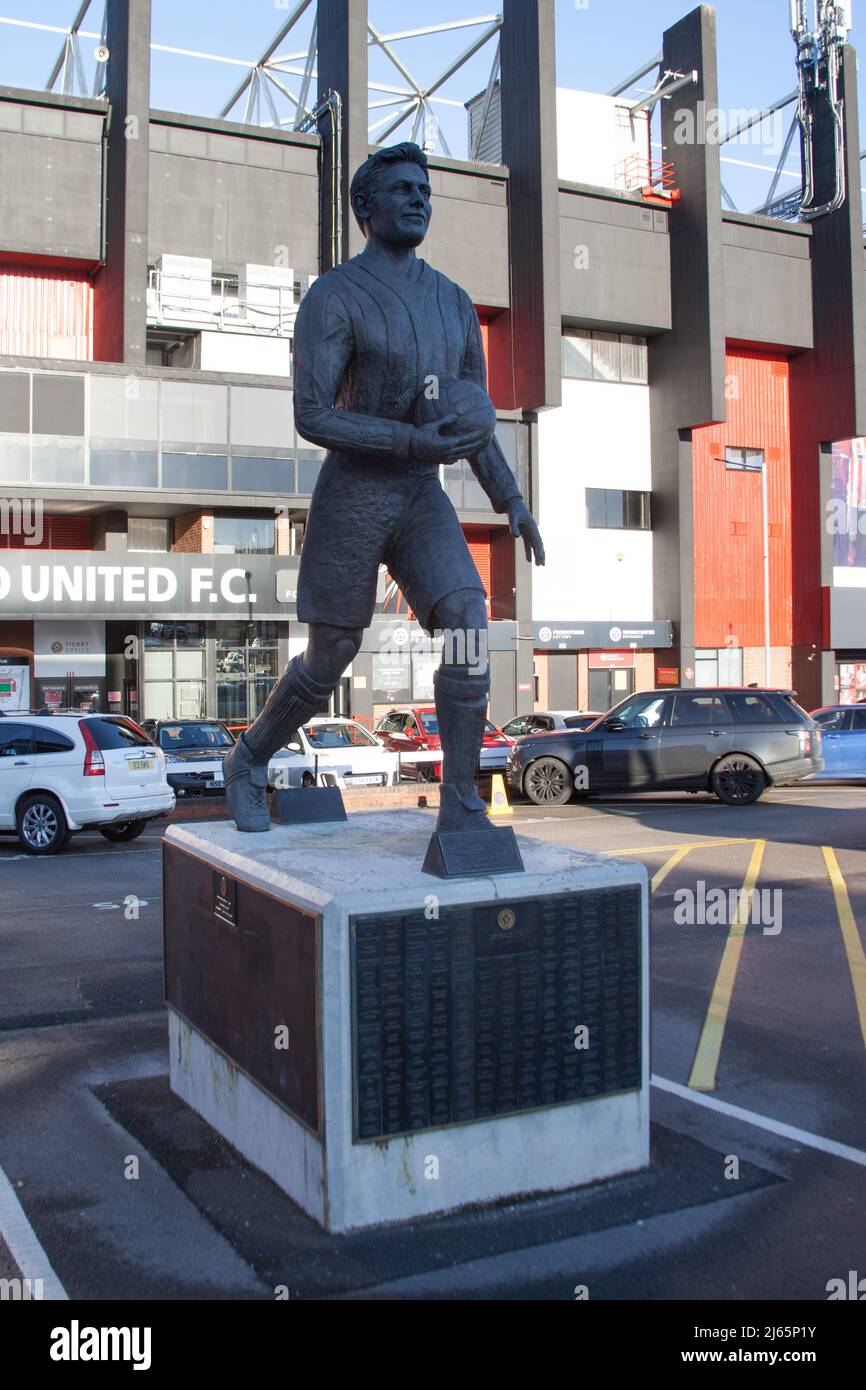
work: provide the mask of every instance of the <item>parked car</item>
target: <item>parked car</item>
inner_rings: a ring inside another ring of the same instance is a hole
[[[531,734],[549,732],[566,729],[584,730],[603,716],[602,712],[558,711],[542,711],[515,717],[503,726],[503,734],[512,739]]]
[[[336,786],[341,788],[398,785],[400,778],[398,755],[389,750],[359,723],[349,719],[321,716],[313,719],[299,731],[287,747],[278,751],[269,762],[269,782],[272,787]]]
[[[779,689],[697,689],[655,690],[628,697],[584,732],[563,730],[519,738],[508,757],[508,784],[538,805],[565,805],[578,790],[586,794],[621,791],[711,791],[727,805],[749,805],[758,800],[768,786],[793,783],[822,770],[820,728],[795,701],[794,692]]]
[[[225,796],[223,759],[236,740],[223,722],[215,719],[174,719],[156,721],[148,720],[141,726],[165,754],[168,780],[178,798]]]
[[[403,755],[403,775],[411,776],[411,754],[416,753],[441,752],[438,719],[434,705],[400,707],[390,711],[376,727],[375,732],[388,748]],[[478,772],[505,771],[507,754],[513,740],[488,719],[483,740]],[[417,763],[417,779],[423,781],[441,780],[441,760]]]
[[[175,807],[175,795],[167,780],[164,755],[137,725],[124,716],[98,714],[6,716],[0,711],[0,833],[15,833],[26,853],[49,856],[62,850],[72,833],[96,828],[111,842],[129,842],[142,833],[149,819],[166,814]]]
[[[855,706],[845,705],[829,706],[813,711],[811,716],[821,730],[822,740],[823,770],[815,775],[815,780],[832,780],[837,781],[866,779],[866,708],[859,704]]]

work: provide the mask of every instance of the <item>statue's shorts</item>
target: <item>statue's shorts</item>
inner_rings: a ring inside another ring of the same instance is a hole
[[[321,470],[312,501],[303,543],[298,580],[298,618],[302,623],[364,629],[369,625],[375,611],[379,566],[385,565],[420,623],[430,634],[435,606],[444,597],[462,588],[485,591],[453,506],[440,484],[437,469],[397,460],[386,461],[370,456],[329,453]]]

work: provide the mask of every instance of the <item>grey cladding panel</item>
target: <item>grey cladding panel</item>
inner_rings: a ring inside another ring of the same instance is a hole
[[[273,264],[277,247],[288,246],[290,266],[299,274],[318,273],[318,186],[316,178],[286,171],[163,154],[151,150],[149,258],[154,261],[161,253],[210,257],[218,270],[238,269],[242,264]],[[172,130],[170,135],[198,133]]]
[[[643,331],[666,330],[671,328],[670,262],[670,243],[665,231],[656,229],[651,210],[613,205],[611,220],[599,220],[598,206],[591,208],[595,216],[590,220],[569,216],[560,218],[562,315],[587,323],[611,324]],[[649,214],[649,224],[636,225],[631,214]],[[624,224],[621,219],[624,209],[629,215]],[[585,205],[592,205],[596,200],[585,199]]]
[[[726,245],[724,249],[725,309],[726,336],[731,339],[766,343],[787,347],[809,348],[813,346],[811,265],[809,260],[789,255],[778,255],[742,246]]]
[[[63,139],[28,133],[4,131],[0,133],[0,246],[3,250],[94,260],[100,255],[101,143]],[[49,116],[62,118],[70,113],[48,111]]]
[[[434,192],[434,213],[423,256],[431,265],[464,287],[475,304],[506,307],[509,303],[508,243],[508,207],[445,196],[437,204]]]

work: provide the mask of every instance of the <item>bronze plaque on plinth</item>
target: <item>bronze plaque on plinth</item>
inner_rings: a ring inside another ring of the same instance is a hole
[[[639,1089],[642,1067],[641,895],[638,886],[574,892],[553,897],[476,906],[442,907],[431,921],[422,912],[358,917],[352,921],[352,983],[355,1140],[367,1141]]]

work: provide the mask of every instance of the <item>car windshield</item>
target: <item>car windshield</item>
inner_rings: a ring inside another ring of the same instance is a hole
[[[378,746],[377,741],[359,725],[334,723],[332,724],[319,724],[305,727],[304,732],[309,743],[314,749],[325,749]]]
[[[159,746],[166,752],[179,751],[223,749],[232,746],[233,740],[227,730],[219,723],[165,725],[159,729]]]

